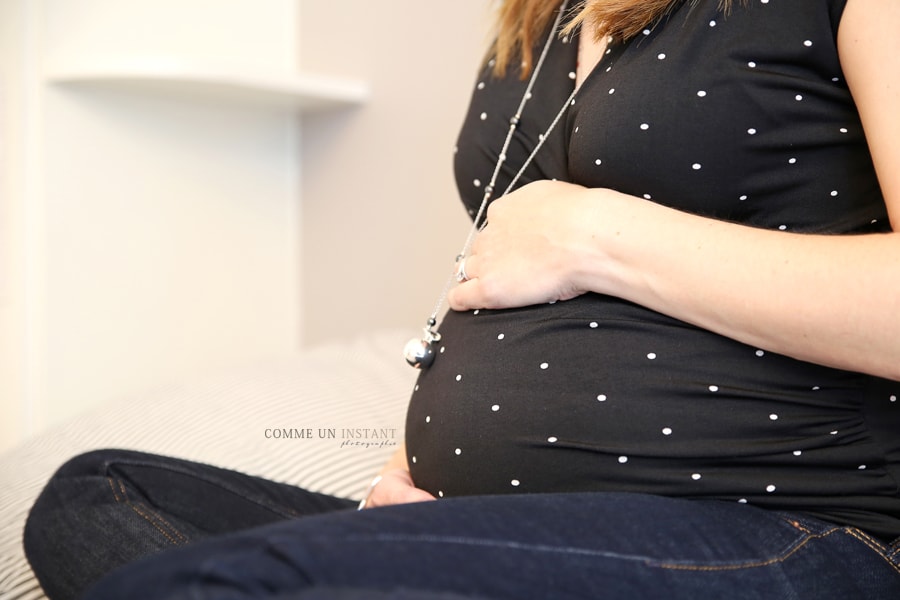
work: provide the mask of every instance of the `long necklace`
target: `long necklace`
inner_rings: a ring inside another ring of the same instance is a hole
[[[454,281],[463,281],[467,278],[464,268],[464,261],[478,232],[487,225],[482,219],[495,190],[496,181],[501,169],[507,158],[506,154],[513,136],[521,121],[521,117],[527,103],[532,97],[534,86],[554,38],[557,34],[567,7],[568,0],[563,0],[557,15],[515,114],[510,120],[509,128],[489,183],[485,188],[483,198],[460,253],[456,257],[457,271],[449,277],[423,330],[422,338],[409,340],[404,349],[404,357],[411,366],[421,369],[427,368],[433,363],[435,356],[435,345],[441,341],[441,334],[435,329],[438,316],[448,293]],[[565,101],[544,133],[539,136],[537,143],[499,198],[507,195],[516,184],[574,100],[577,87]]]

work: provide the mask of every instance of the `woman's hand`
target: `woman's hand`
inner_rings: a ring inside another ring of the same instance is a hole
[[[408,470],[398,468],[383,472],[373,481],[367,496],[360,504],[359,509],[435,500],[434,496],[424,490],[416,488]]]
[[[556,181],[537,181],[491,203],[487,213],[488,225],[478,236],[465,260],[465,271],[469,279],[452,290],[448,297],[450,306],[456,310],[483,308],[510,308],[571,299],[588,291],[586,273],[588,269],[596,270],[596,248],[591,242],[593,235],[591,225],[599,215],[598,189],[589,194],[582,186]],[[616,194],[607,189],[604,193]]]

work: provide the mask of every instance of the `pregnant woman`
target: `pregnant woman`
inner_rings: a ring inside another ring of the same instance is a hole
[[[26,551],[50,598],[77,598],[96,582],[87,598],[886,598],[900,595],[900,236],[892,231],[900,222],[900,6],[891,0],[600,0],[594,1],[508,0],[500,6],[497,38],[479,75],[455,155],[457,186],[474,224],[459,256],[447,317],[429,316],[423,337],[407,346],[407,359],[422,370],[409,405],[405,446],[376,478],[358,512],[346,501],[177,459],[105,450],[77,457],[60,469],[37,502],[26,527]]]

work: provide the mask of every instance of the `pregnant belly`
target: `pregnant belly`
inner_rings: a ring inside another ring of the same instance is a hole
[[[434,365],[420,375],[408,409],[406,432],[409,466],[417,485],[438,496],[559,491],[612,490],[684,495],[691,485],[702,495],[767,493],[760,477],[744,478],[741,470],[778,472],[803,453],[833,444],[833,431],[863,427],[858,418],[860,376],[804,363],[738,343],[620,300],[590,294],[567,302],[505,311],[449,312],[440,327],[443,338]]]

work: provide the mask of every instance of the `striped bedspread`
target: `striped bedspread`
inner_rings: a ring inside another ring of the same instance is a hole
[[[401,350],[410,332],[391,331],[369,335],[348,343],[325,345],[277,363],[263,364],[166,387],[108,405],[36,437],[0,457],[0,600],[36,600],[44,597],[24,557],[21,544],[22,527],[31,504],[52,472],[70,456],[96,448],[126,448],[177,456],[234,469],[336,495],[359,498],[365,490],[370,479],[402,440],[405,408],[416,374],[402,361]]]

